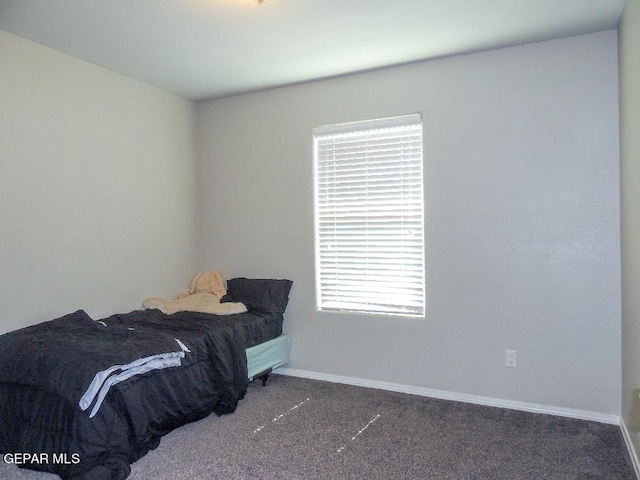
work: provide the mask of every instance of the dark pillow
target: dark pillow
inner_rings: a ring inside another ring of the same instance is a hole
[[[282,316],[288,303],[288,296],[293,282],[285,279],[261,279],[235,278],[227,281],[227,293],[221,300],[221,302],[241,302],[246,306],[248,310],[263,314]]]

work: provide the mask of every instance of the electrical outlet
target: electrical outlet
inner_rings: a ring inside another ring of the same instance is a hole
[[[514,350],[506,350],[505,353],[505,363],[506,367],[515,368],[517,365],[517,360],[516,351]]]

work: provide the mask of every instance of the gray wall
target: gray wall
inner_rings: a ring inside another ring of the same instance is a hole
[[[623,429],[629,436],[638,466],[637,457],[640,453],[640,258],[640,11],[640,2],[636,0],[626,1],[619,31],[620,51],[620,101],[621,123],[622,247],[622,418]]]
[[[0,333],[84,307],[94,317],[136,308],[146,295],[174,296],[200,268],[220,268],[226,276],[290,277],[295,282],[285,328],[294,337],[291,369],[609,414],[620,414],[620,274],[616,31],[427,62],[206,103],[196,106],[198,166],[193,149],[193,105],[185,100],[0,31],[0,64],[12,67],[0,70],[0,125],[1,199],[0,288],[4,297]],[[318,125],[415,112],[423,114],[425,135],[427,318],[423,320],[317,313],[314,306],[311,128]],[[632,304],[634,249],[625,250],[625,328],[632,328],[638,309]],[[624,414],[631,425],[629,392],[637,387],[635,348],[626,348]],[[504,368],[504,349],[518,350],[518,368]],[[624,73],[638,53],[623,47]],[[637,116],[623,112],[627,130],[637,124]],[[628,209],[626,229],[632,228],[633,211]],[[633,153],[626,153],[624,166],[632,166]],[[637,199],[631,186],[624,193]]]
[[[174,294],[187,286],[196,268],[198,233],[196,218],[196,177],[194,147],[193,104],[176,96],[49,49],[0,30],[0,229],[0,291],[2,295],[1,333],[82,308],[95,317],[140,307],[144,296]]]
[[[202,265],[221,269],[225,276],[290,277],[295,282],[284,328],[293,336],[290,370],[373,381],[613,415],[620,415],[620,263],[617,35],[615,31],[432,61],[209,102],[196,106],[203,250]],[[312,126],[421,112],[424,126],[427,318],[423,320],[316,312],[314,300],[312,161]],[[505,349],[518,350],[518,368],[505,368]]]

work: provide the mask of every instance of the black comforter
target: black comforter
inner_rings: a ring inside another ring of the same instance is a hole
[[[157,310],[136,311],[95,321],[81,310],[64,317],[0,336],[0,453],[38,453],[22,466],[58,474],[63,478],[120,480],[128,476],[131,464],[159,444],[161,436],[182,425],[202,418],[213,412],[218,415],[233,412],[245,393],[248,384],[245,349],[279,335],[282,327],[282,317],[252,312],[229,316],[224,316],[187,312],[165,315]],[[178,364],[141,373],[111,386],[101,405],[90,418],[96,403],[83,410],[78,404],[98,373],[111,367],[129,365],[136,360],[167,353],[179,355]]]

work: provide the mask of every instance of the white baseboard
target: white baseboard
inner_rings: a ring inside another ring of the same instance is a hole
[[[376,381],[352,377],[341,376],[294,369],[284,367],[276,369],[273,373],[278,374],[312,379],[390,391],[410,394],[427,397],[449,400],[508,409],[547,414],[584,420],[595,421],[601,423],[620,425],[620,416],[589,411],[514,401],[447,391],[399,384]]]
[[[620,424],[621,431],[631,458],[637,478],[640,478],[640,461],[634,447],[634,445],[629,432],[627,428],[626,424],[622,418]]]

